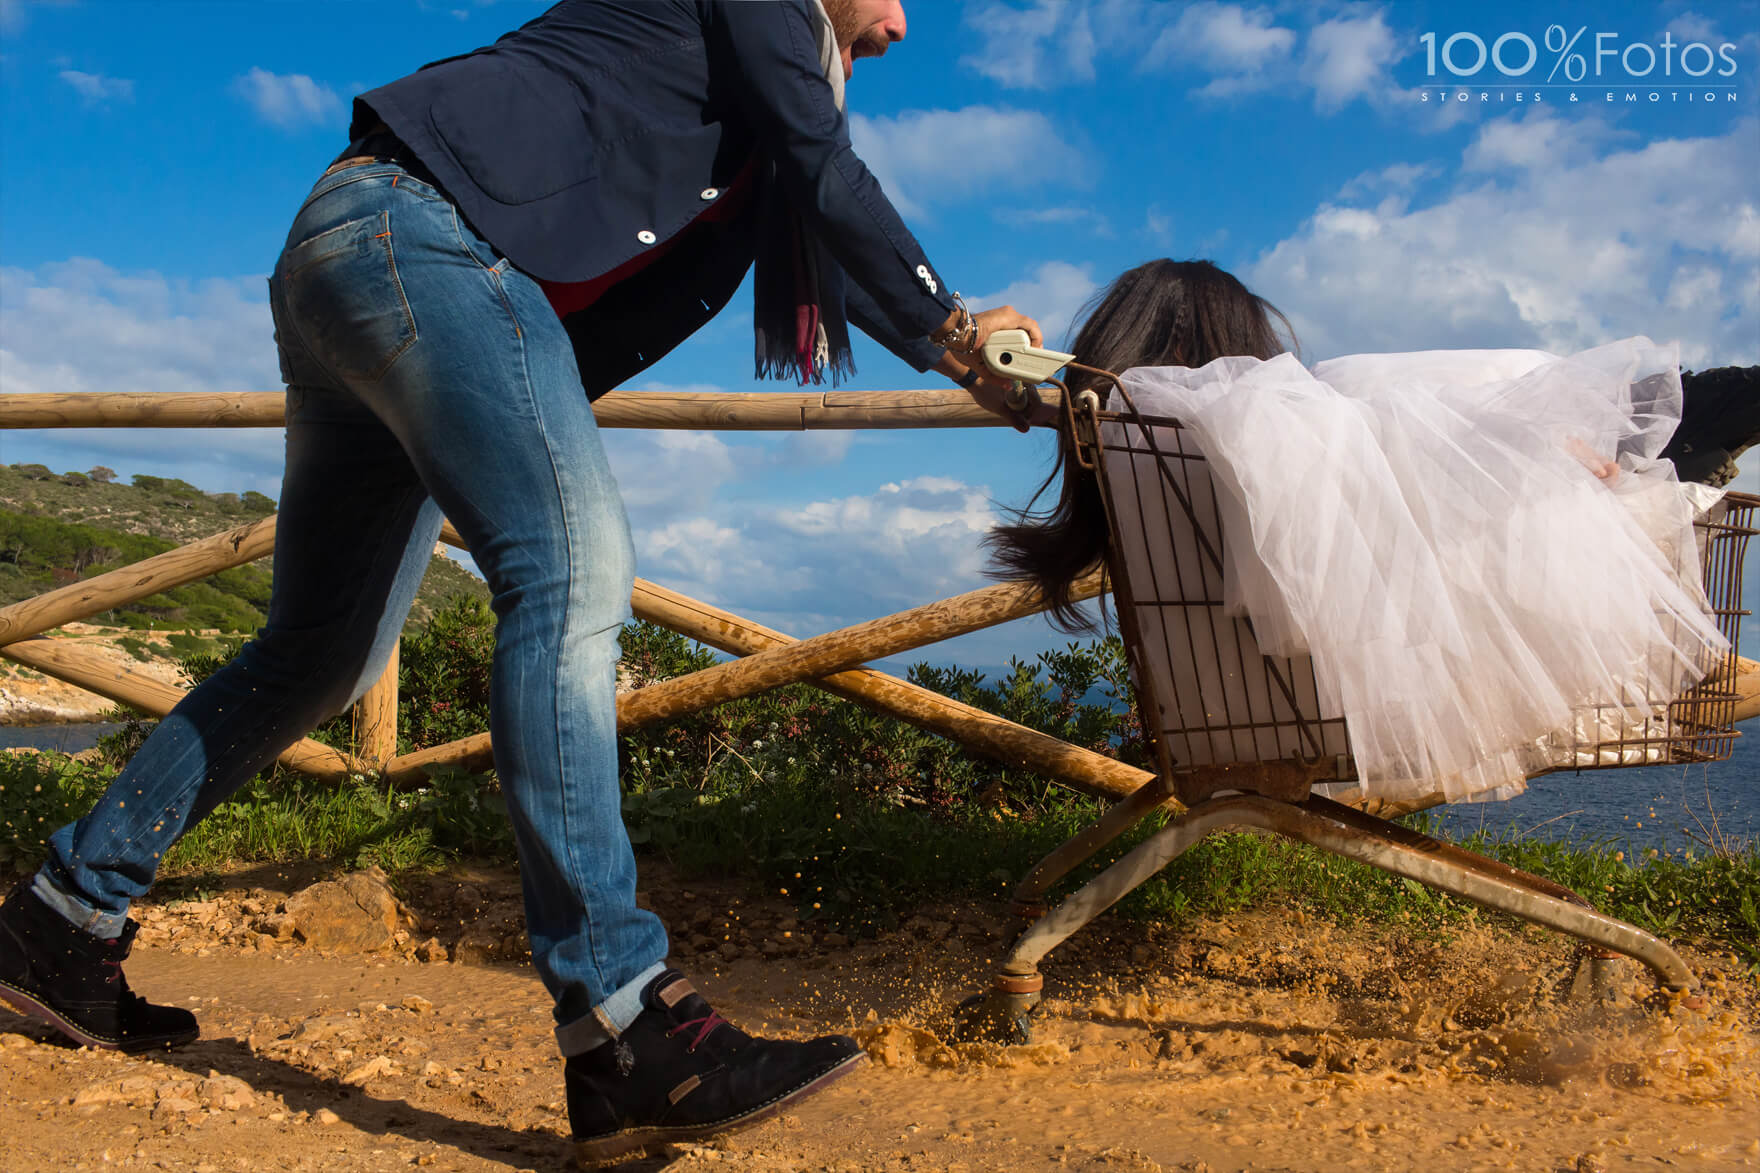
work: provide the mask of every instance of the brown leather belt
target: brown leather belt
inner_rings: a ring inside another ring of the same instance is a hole
[[[361,155],[346,158],[339,160],[328,167],[321,177],[326,177],[346,169],[357,166],[392,161],[383,157],[368,155]]]
[[[323,173],[323,177],[357,166],[379,163],[397,163],[411,176],[435,187],[439,186],[432,174],[396,136],[385,123],[380,122],[356,138],[350,145],[351,153],[331,164]]]

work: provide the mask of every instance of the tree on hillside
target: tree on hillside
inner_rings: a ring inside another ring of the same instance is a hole
[[[87,475],[92,480],[101,484],[108,484],[114,482],[117,475],[113,469],[101,465],[88,470]]]
[[[77,572],[82,572],[89,567],[110,562],[118,558],[121,552],[113,546],[98,544],[78,546],[74,555],[72,568]]]

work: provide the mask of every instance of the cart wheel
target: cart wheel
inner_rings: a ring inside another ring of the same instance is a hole
[[[954,1012],[951,1035],[955,1041],[999,1043],[1005,1045],[1025,1045],[1031,1041],[1030,1008],[1016,1005],[1017,999],[991,992],[971,996],[960,1003]]]

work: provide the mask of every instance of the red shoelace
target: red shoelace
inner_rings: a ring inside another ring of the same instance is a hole
[[[709,1013],[705,1016],[683,1022],[666,1033],[668,1038],[675,1036],[692,1027],[699,1027],[697,1033],[687,1048],[687,1052],[693,1052],[716,1027],[729,1023],[712,1008]]]

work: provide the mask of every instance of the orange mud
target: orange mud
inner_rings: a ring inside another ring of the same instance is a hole
[[[1472,927],[1439,939],[1382,928],[1339,928],[1288,914],[1240,914],[1174,931],[1106,920],[1052,954],[1032,1044],[1014,1048],[946,1042],[949,1008],[978,988],[1015,927],[991,906],[935,909],[878,942],[850,942],[793,922],[791,910],[702,884],[675,886],[647,864],[654,905],[675,929],[680,964],[723,1013],[749,1029],[793,1036],[853,1030],[873,1057],[867,1068],[778,1119],[707,1145],[682,1147],[623,1167],[633,1170],[1154,1171],[1516,1170],[1521,1172],[1760,1169],[1760,993],[1722,958],[1688,954],[1702,982],[1702,1007],[1575,1006],[1556,997],[1572,969],[1573,947],[1547,932]],[[197,1010],[205,1036],[180,1051],[135,1058],[70,1049],[0,1009],[0,1168],[10,1173],[86,1170],[561,1170],[571,1167],[545,993],[504,932],[518,895],[513,877],[481,873],[421,882],[408,895],[415,932],[383,955],[329,956],[248,927],[289,885],[255,874],[215,901],[142,909],[145,928],[127,972],[138,991]],[[438,962],[429,934],[452,956],[485,956],[483,963]],[[1647,975],[1631,975],[1634,991],[1654,989]]]

